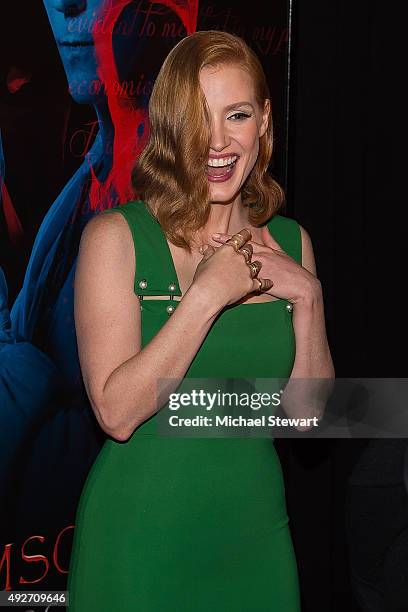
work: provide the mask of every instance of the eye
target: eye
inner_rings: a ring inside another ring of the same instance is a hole
[[[240,111],[235,113],[234,114],[229,116],[228,119],[232,119],[234,121],[241,121],[252,116],[250,113]]]

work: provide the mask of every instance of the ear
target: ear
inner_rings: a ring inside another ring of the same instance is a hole
[[[270,118],[271,107],[269,99],[265,99],[263,112],[262,115],[262,120],[261,124],[259,128],[259,137],[262,137],[265,133],[268,127],[269,122]]]

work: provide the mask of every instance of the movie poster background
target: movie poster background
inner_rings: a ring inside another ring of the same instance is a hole
[[[60,19],[72,33],[94,37],[98,73],[93,77],[80,60],[67,78],[56,44],[62,30],[54,36],[42,2],[8,3],[2,15],[0,38],[2,47],[0,58],[1,198],[0,221],[0,264],[5,277],[0,276],[0,544],[0,590],[41,590],[65,588],[77,504],[84,480],[104,440],[85,396],[78,368],[74,328],[72,283],[80,235],[86,222],[100,210],[130,200],[129,172],[148,135],[146,110],[152,83],[167,52],[187,32],[206,29],[226,30],[242,36],[256,51],[264,67],[271,91],[275,134],[275,149],[271,172],[286,187],[289,78],[290,0],[251,3],[243,10],[229,0],[152,4],[144,0],[130,1],[104,0],[46,0],[48,12],[58,11]],[[97,120],[91,97],[101,93],[101,82],[109,104],[108,118]],[[105,33],[96,28],[97,18],[105,19]],[[109,45],[109,28],[114,30],[115,45]]]

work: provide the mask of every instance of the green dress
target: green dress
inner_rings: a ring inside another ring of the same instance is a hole
[[[106,441],[89,474],[78,506],[68,585],[71,612],[241,612],[299,612],[300,608],[296,562],[289,530],[282,471],[272,438],[214,437],[166,438],[157,434],[156,414],[138,427],[127,442]],[[292,315],[285,300],[237,305],[225,309],[215,321],[187,372],[186,377],[203,378],[249,378],[289,377],[293,366],[295,349]],[[175,284],[174,295],[181,295],[173,260],[162,229],[142,201],[133,201],[107,212],[120,212],[128,222],[134,238],[137,262],[135,292],[140,295],[170,295],[169,285]],[[169,317],[167,306],[180,303],[167,299],[142,301],[142,347],[150,341]],[[301,263],[301,240],[298,223],[276,215],[268,225],[270,232],[289,255]]]

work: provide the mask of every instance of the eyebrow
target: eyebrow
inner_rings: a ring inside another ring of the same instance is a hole
[[[250,102],[246,101],[239,101],[241,102],[236,102],[232,104],[225,107],[226,112],[227,111],[237,107],[246,105],[251,107],[252,108],[253,108],[252,104]]]

